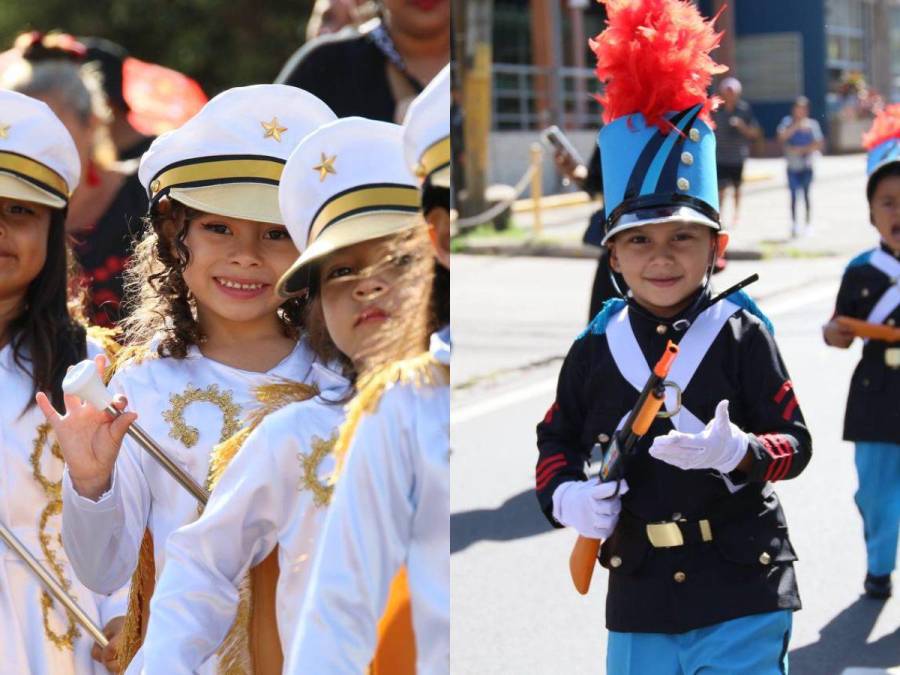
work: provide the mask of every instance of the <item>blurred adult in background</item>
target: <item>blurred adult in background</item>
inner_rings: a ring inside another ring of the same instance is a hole
[[[120,161],[140,158],[149,147],[155,137],[144,133],[134,127],[129,119],[130,106],[125,99],[123,89],[123,67],[129,53],[121,46],[105,38],[83,37],[77,40],[86,47],[85,62],[89,64],[96,64],[102,77],[102,84],[110,114],[109,135],[115,147]]]
[[[823,146],[823,135],[819,124],[816,120],[809,117],[809,101],[804,95],[795,100],[791,115],[785,117],[780,123],[777,129],[777,135],[783,145],[787,164],[788,185],[791,196],[791,238],[812,233],[810,201],[810,188],[813,177],[813,167],[814,159]],[[805,227],[801,228],[797,212],[798,193],[803,195],[805,207]]]
[[[117,162],[116,150],[109,133],[110,115],[98,68],[83,63],[88,50],[69,35],[32,33],[18,36],[14,47],[20,58],[8,65],[0,75],[0,87],[14,90],[44,101],[63,122],[75,142],[82,165],[82,180],[70,200],[66,221],[66,230],[73,243],[74,254],[83,272],[90,296],[88,319],[95,324],[111,328],[122,316],[122,272],[140,228],[140,218],[147,212],[147,198],[135,175]]]
[[[346,29],[336,34],[319,37],[303,46],[291,57],[278,76],[276,82],[300,87],[319,97],[340,117],[357,116],[397,123],[401,122],[409,103],[450,60],[450,0],[378,0],[379,17],[355,29]]]
[[[600,248],[600,253],[591,291],[589,307],[589,321],[598,313],[606,300],[620,296],[620,291],[624,293],[628,288],[620,275],[616,275],[614,284],[607,251],[601,244],[605,210],[601,208],[591,214],[583,242]],[[580,189],[588,193],[591,199],[602,198],[603,182],[600,160],[599,146],[595,144],[587,166],[576,163],[569,155],[558,151],[554,154],[554,160],[558,170]]]
[[[713,114],[715,124],[716,156],[720,212],[724,210],[724,200],[729,186],[733,191],[733,214],[731,222],[732,227],[738,226],[740,195],[744,164],[750,153],[750,143],[761,137],[761,130],[749,104],[741,98],[742,86],[739,80],[733,76],[722,79],[718,89],[723,102]]]

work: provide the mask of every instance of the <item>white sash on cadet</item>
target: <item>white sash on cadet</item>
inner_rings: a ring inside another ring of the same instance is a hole
[[[868,262],[872,266],[886,274],[891,280],[891,284],[878,300],[866,319],[870,323],[882,324],[900,304],[900,261],[880,249],[873,253]]]
[[[736,304],[726,299],[720,301],[700,314],[687,331],[679,343],[679,353],[667,378],[685,392],[695,372],[713,342],[729,318],[741,308]],[[629,313],[626,305],[608,324],[606,330],[607,340],[613,359],[622,375],[638,392],[642,390],[652,371],[640,348],[628,318]],[[707,426],[683,405],[670,419],[676,430],[686,433],[698,433]],[[676,392],[667,386],[664,406],[667,411],[675,410],[677,406]],[[735,486],[724,474],[719,474],[732,493],[744,486]],[[627,414],[619,422],[617,430],[623,427]]]

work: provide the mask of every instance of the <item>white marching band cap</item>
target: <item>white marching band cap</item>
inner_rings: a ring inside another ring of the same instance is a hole
[[[44,102],[16,92],[0,90],[0,196],[33,202],[59,209],[66,207],[69,198],[79,183],[81,168],[79,155],[73,140],[63,124]]]
[[[450,113],[451,98],[450,87],[450,66],[448,63],[409,106],[404,121],[404,143],[407,162],[416,176],[421,180],[430,180],[431,184],[438,187],[450,187],[451,170]]]
[[[168,196],[192,208],[224,216],[280,224],[282,220],[278,207],[278,185],[287,158],[302,138],[320,126],[337,119],[330,108],[314,95],[292,86],[273,84],[263,84],[229,89],[214,97],[193,117],[180,127],[157,138],[140,160],[139,177],[151,201],[151,209],[161,197]]]
[[[405,159],[403,149],[403,128],[398,125],[356,117],[347,117],[321,127],[304,138],[292,153],[285,167],[279,191],[279,201],[285,224],[301,255],[279,282],[277,292],[286,297],[301,292],[307,287],[311,263],[340,248],[394,234],[414,227],[418,221],[419,192]]]

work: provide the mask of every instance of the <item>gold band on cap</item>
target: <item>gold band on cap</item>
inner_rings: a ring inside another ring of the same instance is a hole
[[[196,183],[223,181],[249,181],[260,180],[277,184],[280,180],[284,167],[284,162],[274,159],[263,158],[241,159],[219,159],[211,158],[174,167],[158,174],[150,183],[150,194],[152,198],[163,190],[175,186],[186,186]]]
[[[421,206],[419,192],[415,187],[400,185],[370,185],[360,187],[338,194],[323,206],[314,217],[307,240],[308,244],[316,240],[327,226],[349,215],[371,211],[384,211],[417,212]]]
[[[451,143],[449,135],[434,143],[425,150],[420,157],[418,166],[416,168],[416,173],[419,178],[424,178],[430,175],[439,169],[449,165],[451,157]]]
[[[67,200],[70,194],[66,181],[57,173],[45,165],[25,156],[0,150],[0,170],[7,170],[28,179],[40,187],[55,193]]]

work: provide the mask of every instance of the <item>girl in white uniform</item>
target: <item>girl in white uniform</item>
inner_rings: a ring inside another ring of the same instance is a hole
[[[93,622],[112,636],[121,623],[128,591],[124,588],[111,596],[93,593],[79,582],[59,541],[61,503],[60,487],[63,465],[55,439],[33,400],[37,390],[48,390],[55,405],[62,406],[61,382],[67,366],[103,351],[100,342],[86,337],[86,330],[69,315],[67,304],[67,259],[64,225],[69,196],[79,182],[80,164],[76,148],[64,126],[44,103],[18,93],[0,90],[0,396],[4,404],[0,412],[0,520],[70,594]],[[3,672],[56,675],[108,672],[97,660],[113,662],[114,649],[100,650],[89,634],[54,600],[24,561],[0,541],[0,650]]]
[[[250,567],[260,564],[277,545],[280,571],[276,594],[278,632],[284,645],[294,633],[320,528],[333,487],[328,483],[335,466],[331,451],[344,417],[342,404],[351,392],[349,380],[336,380],[333,387],[316,397],[290,405],[264,418],[223,474],[201,519],[173,533],[167,544],[168,565],[155,591],[144,653],[145,673],[191,673],[220,645],[236,618],[241,582]],[[347,117],[307,135],[288,160],[280,187],[280,202],[285,221],[303,254],[280,283],[284,294],[306,293],[323,323],[319,327],[360,373],[390,345],[383,336],[418,320],[427,310],[428,287],[433,271],[428,243],[417,216],[418,191],[404,161],[401,126]],[[260,673],[259,655],[233,651],[226,668],[241,665],[235,670]]]
[[[229,90],[214,98],[184,126],[157,139],[142,159],[139,174],[152,202],[148,232],[136,251],[132,282],[140,300],[125,329],[132,353],[119,367],[109,386],[118,394],[115,405],[129,411],[111,423],[107,414],[67,396],[65,417],[55,414],[44,397],[38,401],[60,440],[67,467],[63,480],[63,543],[82,582],[99,592],[115,589],[135,573],[123,647],[126,661],[137,650],[154,581],[165,568],[165,541],[173,531],[198,517],[198,502],[124,433],[128,425],[140,415],[142,428],[199,484],[206,481],[211,448],[240,430],[244,414],[255,405],[254,389],[282,379],[314,385],[320,375],[332,378],[301,336],[302,306],[295,300],[286,302],[274,291],[277,281],[297,255],[281,217],[277,206],[277,186],[287,155],[305,133],[335,118],[326,105],[305,91],[280,85],[260,85]],[[214,658],[197,672],[214,672]]]
[[[407,567],[418,672],[429,675],[449,673],[450,586],[449,581],[449,387],[450,331],[448,325],[432,336],[430,352],[387,366],[367,379],[353,403],[337,447],[350,446],[320,538],[320,544],[300,620],[288,654],[285,672],[336,675],[362,673],[372,655],[376,639],[376,624],[386,602],[391,581],[401,564]],[[408,157],[423,181],[424,190],[449,187],[449,68],[445,68],[410,106],[405,123]],[[446,229],[449,221],[435,213],[431,223],[436,258],[449,268]]]

